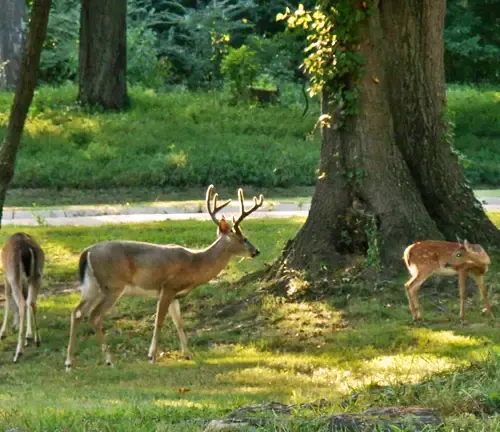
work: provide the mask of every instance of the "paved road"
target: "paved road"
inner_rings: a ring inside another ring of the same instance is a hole
[[[46,224],[55,226],[68,225],[96,226],[105,224],[128,223],[135,223],[170,220],[209,220],[209,214],[200,212],[201,206],[190,206],[182,207],[171,205],[173,206],[137,207],[113,206],[94,208],[84,208],[70,207],[58,209],[42,210],[21,210],[5,209],[2,224],[7,225],[18,225],[29,226]],[[285,218],[295,216],[306,217],[310,208],[310,203],[302,204],[294,204],[276,203],[271,206],[265,204],[263,208],[248,217],[253,218]],[[500,211],[500,198],[479,198],[487,211]],[[239,206],[231,204],[224,212],[228,215],[239,212]],[[253,204],[248,201],[248,205]]]

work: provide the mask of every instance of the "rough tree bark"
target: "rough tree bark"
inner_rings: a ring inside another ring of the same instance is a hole
[[[6,192],[9,184],[12,179],[14,172],[15,161],[28,111],[32,101],[36,84],[39,62],[44,40],[46,35],[49,13],[51,4],[51,0],[35,0],[32,5],[28,38],[22,61],[19,80],[17,85],[6,134],[0,150],[0,227],[2,218]]]
[[[82,104],[101,107],[105,109],[122,109],[127,107],[128,103],[126,76],[127,59],[126,54],[126,18],[127,4],[126,0],[82,0],[81,11],[79,61],[80,66],[79,75],[79,92],[78,99]]]
[[[314,273],[344,266],[352,255],[367,254],[370,220],[374,219],[378,238],[381,264],[388,271],[400,270],[402,252],[407,245],[420,239],[455,239],[456,235],[485,243],[500,242],[499,232],[489,220],[467,184],[462,170],[447,138],[443,56],[443,33],[445,0],[384,0],[370,2],[375,11],[362,28],[364,36],[358,52],[366,59],[364,76],[358,84],[360,91],[357,101],[360,115],[345,117],[341,128],[336,128],[335,115],[327,102],[323,102],[322,113],[334,115],[332,128],[324,125],[320,172],[308,219],[294,240],[290,241],[272,270],[272,277],[287,280],[291,271],[304,270]],[[351,88],[354,84],[348,77],[346,85]],[[361,2],[348,0],[359,7]]]
[[[23,47],[26,9],[25,0],[0,0],[0,89],[13,88],[16,84],[20,73],[22,52]]]

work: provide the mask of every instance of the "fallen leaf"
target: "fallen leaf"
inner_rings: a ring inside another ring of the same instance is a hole
[[[381,83],[380,82],[380,81],[376,76],[372,76],[372,80],[377,84]]]
[[[190,391],[190,390],[191,389],[182,387],[178,389],[178,393],[182,393],[180,394],[186,393]]]

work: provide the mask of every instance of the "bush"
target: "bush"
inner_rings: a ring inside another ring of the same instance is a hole
[[[249,95],[249,88],[258,76],[260,65],[258,62],[257,53],[245,45],[243,45],[238,49],[230,48],[227,55],[223,60],[221,66],[221,72],[225,81],[229,86],[232,97],[236,100],[240,98],[248,101]]]

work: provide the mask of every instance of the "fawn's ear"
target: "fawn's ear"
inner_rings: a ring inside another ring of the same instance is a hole
[[[464,239],[463,245],[464,245],[467,250],[470,250],[471,249],[470,245],[471,246],[469,242],[468,243],[467,239]]]
[[[222,233],[227,234],[231,231],[230,225],[228,223],[224,217],[222,217],[219,223],[219,228]]]

